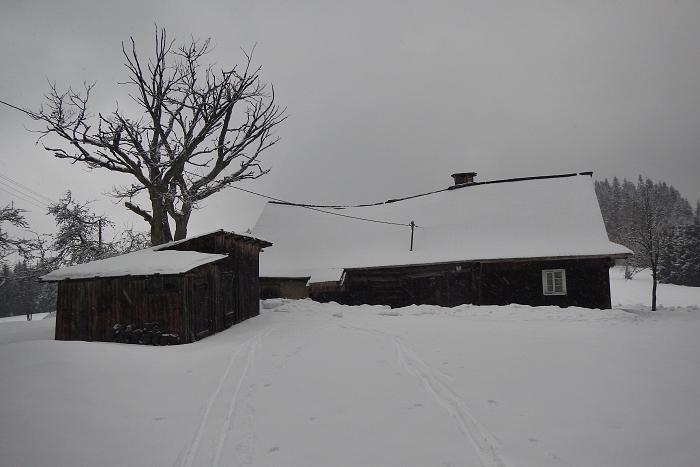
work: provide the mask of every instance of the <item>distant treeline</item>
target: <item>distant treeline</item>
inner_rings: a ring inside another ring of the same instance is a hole
[[[6,264],[2,266],[0,282],[0,317],[14,316],[55,311],[56,303],[56,285],[52,283],[44,283],[38,282],[37,277],[46,272],[37,265],[22,261],[10,266]]]
[[[54,311],[56,302],[56,284],[38,282],[39,277],[59,268],[110,257],[148,247],[150,243],[148,235],[130,228],[114,229],[114,225],[107,217],[97,215],[90,210],[89,202],[81,203],[73,198],[69,191],[60,200],[48,207],[48,214],[55,216],[57,232],[51,235],[38,235],[28,230],[29,226],[24,217],[25,211],[10,205],[0,208],[0,317],[15,316]],[[12,226],[17,229],[23,229],[22,236],[12,235],[3,229],[3,224]],[[13,263],[10,258],[20,258]]]
[[[608,236],[611,241],[625,245],[636,254],[626,262],[630,276],[635,269],[650,267],[654,261],[660,282],[689,286],[700,286],[700,201],[693,207],[675,188],[662,182],[656,184],[647,178],[640,176],[636,184],[623,178],[622,183],[616,176],[611,183],[607,180],[595,182],[595,188]]]

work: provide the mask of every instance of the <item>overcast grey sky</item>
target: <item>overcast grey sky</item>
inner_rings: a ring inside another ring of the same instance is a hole
[[[647,176],[673,185],[692,203],[700,197],[700,4],[697,0],[487,1],[264,1],[69,0],[0,0],[0,98],[21,107],[37,109],[51,79],[61,88],[95,82],[93,109],[107,113],[127,100],[121,43],[133,35],[142,56],[152,51],[155,25],[167,28],[170,39],[209,38],[218,46],[208,58],[224,67],[243,62],[241,50],[255,49],[253,63],[262,66],[261,79],[274,85],[278,103],[288,109],[289,118],[277,128],[281,141],[261,159],[273,172],[242,187],[291,201],[322,204],[372,202],[433,190],[451,184],[451,172],[478,171],[477,181],[593,170],[595,179]],[[128,182],[128,178],[59,161],[35,144],[36,136],[24,128],[40,128],[20,113],[0,105],[0,173],[55,201],[69,188],[79,200],[95,199],[94,208],[120,223],[139,220],[103,194],[113,185]],[[253,225],[265,201],[230,189],[216,195],[191,219],[190,234],[221,228],[239,230]],[[0,205],[11,202],[32,212],[28,216],[34,230],[49,231],[53,225],[40,209],[0,190]]]

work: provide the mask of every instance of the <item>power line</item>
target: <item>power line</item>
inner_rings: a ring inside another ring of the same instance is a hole
[[[30,200],[36,203],[45,204],[44,202],[36,197],[35,197],[30,194],[24,193],[17,189],[5,183],[1,180],[0,181],[0,185],[1,185],[10,190],[14,193],[16,193],[15,197],[16,196],[20,196],[27,197],[23,200],[28,201]],[[29,197],[29,200],[25,199]]]
[[[0,191],[2,191],[9,194],[14,197],[18,198],[28,203],[41,209],[46,209],[46,206],[42,206],[23,198],[15,193],[10,192],[0,187]]]
[[[283,200],[272,197],[234,186],[230,186],[232,188],[275,201],[279,203],[301,207],[335,209],[370,207],[383,205],[429,195],[449,190],[452,187],[419,194],[395,199],[391,199],[386,201],[366,204],[348,205],[324,205],[300,203],[296,203]]]
[[[324,213],[352,219],[360,220],[370,222],[385,224],[401,226],[411,227],[411,224],[406,224],[390,222],[377,220],[358,217],[334,212],[326,211],[314,207],[298,205],[293,205],[300,207]]]
[[[20,108],[16,106],[1,100],[0,99],[0,104],[3,104],[13,109],[17,110],[26,114],[32,117],[33,115],[32,113],[24,109]]]
[[[358,207],[364,207],[375,206],[388,203],[386,202],[363,205],[347,206],[314,205],[294,203],[258,193],[238,187],[232,186],[232,188],[271,200],[281,204],[299,207],[337,216],[358,220],[377,223],[409,227],[415,227],[422,228],[412,223],[407,224],[384,221],[353,216],[336,212],[326,211],[319,208],[340,209]]]
[[[2,178],[10,182],[15,185],[16,185],[29,192],[41,198],[49,203],[53,203],[54,201],[31,189],[17,182],[2,174],[0,174],[0,178]]]
[[[408,224],[391,222],[365,218],[323,210],[322,208],[329,209],[338,209],[376,206],[400,200],[392,200],[385,202],[357,205],[340,206],[338,205],[316,205],[295,203],[272,197],[238,187],[233,186],[232,188],[271,200],[283,204],[300,207],[324,213],[352,219],[382,224],[421,228],[412,222]],[[54,201],[35,191],[17,182],[0,173],[0,177],[32,194],[21,193],[26,196],[37,202],[28,200],[16,194],[0,188],[1,190],[41,209],[47,209],[46,205],[41,206],[35,203],[44,203],[38,197],[52,204]],[[18,192],[18,190],[1,181],[0,184],[10,189]],[[0,103],[9,104],[0,101]]]

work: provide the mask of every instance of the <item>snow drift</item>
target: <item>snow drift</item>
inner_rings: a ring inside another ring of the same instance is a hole
[[[3,466],[237,466],[241,465],[408,466],[695,466],[700,455],[700,403],[700,321],[698,289],[662,285],[659,292],[664,308],[654,313],[638,303],[648,302],[649,280],[642,276],[626,282],[613,275],[613,303],[628,303],[611,310],[518,306],[414,306],[392,310],[381,306],[350,307],[309,301],[271,300],[262,304],[261,315],[197,343],[174,347],[148,347],[107,343],[52,341],[52,319],[0,323],[0,451]]]

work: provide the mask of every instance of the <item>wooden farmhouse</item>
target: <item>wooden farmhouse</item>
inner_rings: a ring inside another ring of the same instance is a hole
[[[146,333],[158,332],[169,337],[168,343],[187,343],[196,341],[259,314],[258,260],[261,249],[272,244],[259,238],[221,230],[119,256],[60,269],[42,277],[41,281],[58,281],[56,328],[55,339],[60,340],[115,341],[115,331],[128,332],[138,329],[141,344]]]
[[[275,247],[260,256],[261,297],[310,298],[321,301],[334,301],[344,304],[382,304],[396,307],[418,304],[453,306],[461,304],[511,304],[577,306],[602,309],[611,307],[609,269],[616,259],[630,257],[631,251],[608,240],[594,189],[591,173],[570,174],[483,182],[474,182],[475,173],[454,174],[455,184],[435,192],[363,206],[326,208],[269,202],[252,232],[275,243]]]

